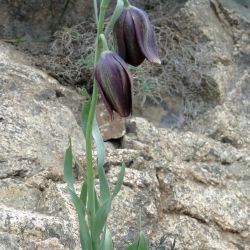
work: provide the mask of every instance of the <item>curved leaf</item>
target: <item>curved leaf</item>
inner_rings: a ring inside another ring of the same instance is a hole
[[[100,183],[101,202],[103,203],[108,199],[110,198],[110,192],[108,182],[103,167],[105,160],[105,148],[103,140],[97,123],[96,117],[94,117],[93,123],[92,134],[94,138],[96,146],[97,152],[97,167]],[[84,102],[83,108],[81,114],[81,126],[84,134],[86,137],[87,123],[88,118],[91,102],[91,100],[89,100]]]
[[[97,195],[96,190],[94,190],[95,198],[95,211],[99,211],[98,210],[100,207],[100,203]]]
[[[124,249],[126,250],[138,250],[139,240],[137,240],[129,246]]]
[[[148,242],[143,233],[142,231],[140,234],[140,235],[138,247],[138,250],[147,250],[149,249],[148,244]]]
[[[65,153],[64,166],[64,178],[69,188],[72,188],[70,189],[74,190],[74,185],[73,168],[73,159],[72,148],[71,139],[69,136],[69,146],[66,151]]]
[[[140,235],[138,240],[137,240],[125,249],[126,250],[149,250],[148,241],[145,237],[143,232],[140,232]]]
[[[101,250],[114,250],[113,242],[112,239],[111,234],[108,228],[106,227],[104,232],[104,236],[101,243]]]
[[[80,198],[86,208],[87,196],[87,182],[88,181],[84,180],[81,190]]]
[[[119,173],[117,181],[112,195],[112,199],[118,194],[122,186],[125,174],[125,165],[123,164]]]
[[[72,201],[76,209],[78,215],[78,219],[80,228],[80,238],[82,249],[83,250],[92,250],[92,243],[89,231],[85,218],[85,212],[86,212],[83,204],[79,197],[76,194],[72,189],[68,188]]]
[[[95,116],[93,123],[93,128],[92,132],[95,142],[97,150],[97,168],[99,177],[100,185],[100,199],[102,203],[103,203],[109,199],[110,199],[110,191],[106,175],[103,167],[105,160],[105,148],[102,136],[101,135],[97,122],[97,121]]]
[[[107,200],[98,210],[95,216],[92,231],[93,240],[96,241],[98,241],[101,234],[106,224],[111,205],[111,201],[109,200]]]
[[[86,139],[87,124],[88,118],[91,102],[91,100],[86,101],[84,102],[82,110],[80,119],[81,123],[81,127],[84,135]]]

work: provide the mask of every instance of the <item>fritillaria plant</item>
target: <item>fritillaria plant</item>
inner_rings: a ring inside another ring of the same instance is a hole
[[[155,35],[147,14],[143,11],[133,6],[126,0],[118,0],[109,23],[105,29],[104,24],[106,12],[111,0],[93,0],[97,29],[95,53],[94,66],[95,64],[92,96],[84,103],[81,115],[81,125],[86,143],[86,152],[87,174],[83,182],[80,195],[77,194],[74,186],[73,167],[73,155],[72,151],[71,140],[65,154],[64,174],[69,194],[77,212],[80,230],[80,239],[82,250],[110,250],[114,249],[111,234],[107,225],[107,219],[111,209],[111,203],[120,190],[122,185],[125,172],[125,165],[122,166],[113,191],[111,192],[105,172],[103,167],[105,159],[105,154],[104,143],[98,127],[95,114],[97,101],[100,94],[112,120],[114,111],[122,117],[127,117],[131,114],[132,108],[132,79],[127,67],[127,63],[137,67],[146,59],[151,62],[156,63],[160,63],[159,55],[157,51]],[[148,249],[148,243],[142,232],[140,232],[138,239],[131,245],[126,248],[128,250],[144,250]],[[116,46],[116,51],[110,51],[106,38],[109,34],[113,31],[114,39]],[[94,182],[96,174],[94,169],[98,172],[100,196],[96,193]],[[93,145],[93,138],[95,142],[97,154],[97,162],[95,167],[92,153]]]

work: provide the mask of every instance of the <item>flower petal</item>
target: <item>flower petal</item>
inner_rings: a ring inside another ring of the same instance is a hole
[[[124,31],[123,26],[124,28],[124,23],[126,15],[127,12],[124,10],[119,18],[116,23],[115,23],[113,32],[114,36],[116,49],[119,55],[125,60],[126,58],[126,47],[125,42]]]
[[[151,62],[160,64],[161,63],[157,49],[155,34],[152,26],[150,22],[147,14],[143,11],[135,7],[132,7],[131,12],[136,32],[137,40],[141,50],[147,59]]]
[[[134,66],[138,66],[139,65],[144,61],[145,57],[141,50],[137,40],[136,32],[133,20],[130,9],[131,7],[128,8],[128,9],[124,23],[124,34],[126,50],[126,62]]]
[[[132,90],[132,82],[125,63],[124,63],[123,59],[113,52],[103,52],[95,68],[95,77],[103,99],[106,106],[112,118],[113,110],[120,114],[119,115],[123,117],[127,117],[131,113],[132,107],[132,96],[131,98]]]
[[[105,93],[102,87],[100,75],[100,71],[97,66],[94,73],[95,75],[95,77],[98,89],[99,89],[103,102],[105,105],[107,109],[111,119],[113,119],[113,111],[112,106],[109,101],[108,98],[109,97],[106,97]]]
[[[130,75],[128,72],[126,64],[123,61],[118,55],[114,54],[113,56],[115,60],[119,63],[122,68],[120,76],[122,80],[121,82],[122,82],[123,100],[123,110],[122,112],[124,117],[127,117],[132,111],[132,80]]]

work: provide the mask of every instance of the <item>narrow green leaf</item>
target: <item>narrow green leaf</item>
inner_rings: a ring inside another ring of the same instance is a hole
[[[80,92],[80,95],[83,96],[85,101],[89,100],[90,99],[90,95],[88,93],[87,89],[84,87],[83,86]],[[89,57],[91,58],[87,61],[93,61],[94,57],[94,52],[91,52],[90,55],[86,56]],[[81,66],[83,66],[81,62],[81,60],[85,60],[82,58],[80,59],[79,59],[77,63],[79,64],[80,62]]]
[[[143,231],[142,230],[142,225],[141,227],[142,223],[141,214],[141,209],[140,207],[139,212],[137,216],[137,223],[139,228],[139,232]]]
[[[110,199],[110,190],[108,184],[107,178],[105,172],[103,168],[103,166],[100,166],[98,163],[98,173],[100,185],[100,198],[102,203],[103,203],[108,200]]]
[[[107,200],[98,210],[95,216],[94,221],[92,232],[92,236],[93,236],[95,241],[99,240],[99,238],[106,224],[107,218],[108,218],[108,214],[110,210],[111,205],[111,201],[109,200]]]
[[[72,189],[68,188],[72,201],[76,209],[78,215],[78,219],[80,228],[80,238],[82,249],[83,250],[92,250],[92,243],[89,231],[85,218],[85,208],[82,201],[81,200]]]
[[[99,200],[97,196],[96,190],[94,191],[95,193],[95,211],[98,211],[99,207],[100,209],[100,204]]]
[[[74,190],[74,185],[73,168],[73,158],[72,149],[71,138],[69,138],[69,146],[66,151],[65,153],[64,166],[64,178],[69,188],[72,188],[70,189]]]
[[[175,250],[176,241],[176,237],[171,245],[171,249],[169,250]]]
[[[104,228],[101,234],[100,245],[100,249],[103,250],[104,243],[106,232],[107,226],[108,225],[104,226]]]
[[[149,248],[148,244],[148,240],[145,237],[143,232],[140,232],[140,235],[138,240],[137,240],[125,249],[126,250],[148,250]]]
[[[138,250],[139,242],[139,240],[137,240],[129,246],[124,249],[126,250]]]
[[[80,119],[81,121],[81,127],[84,135],[86,138],[87,124],[88,118],[91,102],[91,100],[86,101],[84,102],[82,110]]]
[[[94,117],[93,125],[93,129],[92,133],[95,141],[96,143],[98,158],[98,163],[99,165],[103,166],[105,161],[105,149],[104,142],[99,129],[97,122],[96,117]]]
[[[106,36],[112,31],[115,24],[118,19],[122,13],[124,7],[124,3],[123,0],[117,0],[117,3],[114,11],[109,23],[108,24],[106,30],[105,29],[105,34]]]
[[[84,207],[86,207],[87,197],[87,180],[84,180],[81,190],[80,198],[84,205]]]
[[[112,239],[111,234],[108,228],[106,227],[104,232],[104,236],[102,241],[101,244],[102,247],[101,250],[114,250],[113,242]]]
[[[108,182],[103,167],[105,160],[105,149],[103,140],[95,117],[93,123],[92,135],[93,135],[95,142],[97,150],[97,166],[100,183],[100,190],[101,200],[103,204],[107,199],[111,198],[110,197],[110,192]],[[81,126],[84,134],[86,137],[87,124],[88,116],[91,103],[90,100],[89,101],[85,101],[81,114]]]
[[[102,203],[103,203],[107,200],[110,199],[110,191],[106,175],[103,167],[105,160],[105,148],[104,144],[97,122],[96,118],[95,116],[93,123],[93,128],[92,132],[95,142],[97,150],[97,166],[100,184],[100,198]]]
[[[148,244],[148,242],[146,238],[145,237],[143,232],[140,232],[140,236],[139,241],[138,250],[147,250],[149,249]]]
[[[125,166],[126,165],[122,164],[121,170],[120,170],[116,184],[112,195],[112,199],[118,194],[121,189],[123,182],[125,174]]]

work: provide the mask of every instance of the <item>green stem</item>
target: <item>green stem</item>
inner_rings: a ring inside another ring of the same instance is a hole
[[[100,8],[99,20],[97,34],[97,35],[98,40],[101,33],[102,33],[104,28],[104,24],[105,14],[109,4],[110,0],[102,0]]]
[[[124,0],[124,3],[125,7],[129,7],[130,5],[129,1],[128,0]]]
[[[102,35],[101,33],[100,38],[102,42],[102,46],[104,50],[109,50],[109,49],[106,38],[105,37],[103,33]]]
[[[97,26],[98,24],[98,9],[97,0],[93,0],[93,4],[94,8],[95,20]]]
[[[92,132],[93,122],[95,115],[96,106],[98,98],[98,92],[96,82],[94,79],[92,98],[88,118],[87,124],[86,139],[86,153],[87,171],[87,175],[88,197],[87,201],[88,221],[89,225],[92,230],[93,226],[95,214],[95,210],[94,177],[93,159],[92,150]],[[99,39],[100,35],[103,31],[104,27],[104,20],[106,11],[110,0],[102,0],[100,8],[100,11],[97,26],[97,31],[96,46],[94,64],[96,64],[100,56],[101,51],[101,47]],[[97,243],[93,242],[93,246],[94,250],[99,248]],[[94,0],[94,6],[98,6],[96,0]]]

